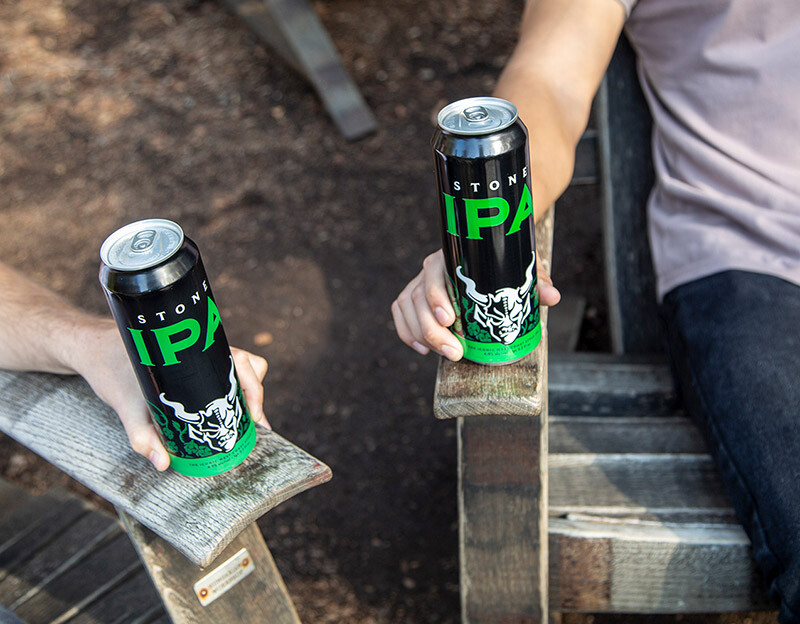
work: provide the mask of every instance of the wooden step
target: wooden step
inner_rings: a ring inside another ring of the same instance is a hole
[[[707,448],[697,428],[688,418],[680,416],[650,417],[570,416],[551,416],[549,420],[550,434],[549,453],[561,454],[568,453],[640,453],[707,454]]]
[[[662,359],[646,357],[625,357],[607,354],[555,354],[550,357],[548,364],[549,387],[549,407],[551,415],[667,416],[674,415],[678,409],[670,369]]]
[[[773,608],[763,591],[761,577],[751,557],[749,540],[737,524],[721,523],[672,523],[612,518],[579,514],[550,516],[550,608],[559,611],[660,613],[723,612]]]
[[[714,465],[695,426],[685,417],[597,416],[555,416],[550,418],[549,491],[550,516],[549,527],[551,608],[557,611],[661,613],[720,612],[773,608],[762,589],[761,577],[751,556],[750,542],[736,519]],[[654,387],[655,375],[645,382]]]

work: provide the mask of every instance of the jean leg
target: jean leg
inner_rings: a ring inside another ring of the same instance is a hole
[[[26,624],[11,612],[2,606],[0,606],[0,624]]]
[[[769,592],[780,604],[782,623],[800,622],[800,287],[778,278],[744,271],[726,271],[676,288],[667,295],[662,306],[673,369],[685,407],[702,429],[730,495],[735,510],[753,544],[754,555],[766,579]]]

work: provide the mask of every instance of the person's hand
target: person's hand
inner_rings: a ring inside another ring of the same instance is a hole
[[[76,331],[75,347],[71,357],[72,368],[88,382],[96,394],[117,413],[124,427],[132,449],[145,457],[160,471],[166,470],[170,463],[169,457],[157,434],[115,322],[110,321],[96,321]],[[263,389],[262,382],[267,371],[267,361],[263,358],[243,350],[231,347],[231,352],[242,391],[254,422],[270,428],[263,411]]]
[[[455,322],[455,314],[447,292],[444,256],[440,250],[424,258],[422,271],[409,282],[391,306],[393,318],[398,335],[403,342],[421,354],[427,354],[432,350],[454,361],[460,360],[464,353],[461,344],[448,328]],[[537,287],[541,305],[553,306],[559,302],[561,296],[550,278],[539,265]]]
[[[245,398],[246,405],[254,422],[271,430],[272,428],[265,415],[263,410],[264,388],[262,383],[268,370],[268,363],[265,358],[235,347],[230,347],[232,354],[237,377]]]

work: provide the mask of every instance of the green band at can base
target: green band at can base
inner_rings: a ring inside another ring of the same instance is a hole
[[[255,446],[256,442],[256,435],[255,426],[249,416],[245,415],[248,420],[248,427],[233,449],[227,453],[218,453],[209,457],[189,459],[170,455],[170,467],[180,474],[192,477],[205,477],[217,475],[227,471],[240,464],[248,456]]]
[[[541,324],[537,323],[532,330],[509,345],[505,345],[501,343],[483,343],[469,340],[455,334],[464,349],[464,358],[480,364],[504,364],[519,360],[533,351],[539,344],[541,337]]]

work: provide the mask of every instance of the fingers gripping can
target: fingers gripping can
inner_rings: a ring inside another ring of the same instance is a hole
[[[210,476],[225,472],[242,462],[255,446],[256,434],[237,379],[232,356],[197,247],[176,223],[161,219],[149,219],[129,224],[110,235],[101,246],[100,280],[159,435],[170,456],[171,466],[176,472],[193,477]]]
[[[498,98],[478,97],[457,101],[446,106],[438,113],[438,127],[432,139],[449,295],[456,311],[456,320],[451,329],[464,347],[464,357],[475,362],[492,365],[508,364],[524,357],[539,344],[541,333],[536,278],[536,261],[527,131],[512,103]]]

